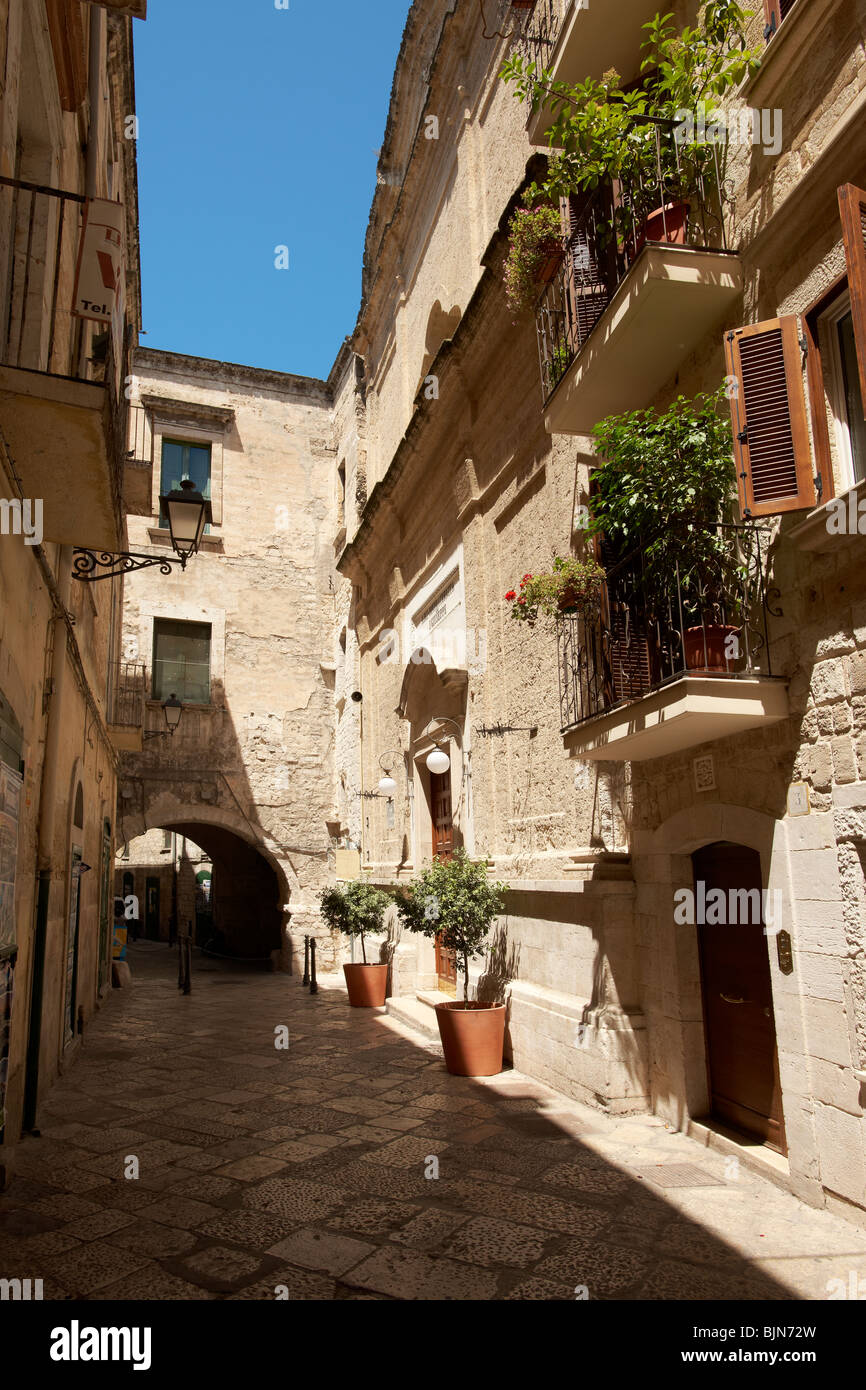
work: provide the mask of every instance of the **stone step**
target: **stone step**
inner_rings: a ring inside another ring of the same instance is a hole
[[[439,1036],[438,1025],[434,1009],[430,1003],[418,996],[399,996],[390,998],[385,1002],[388,1015],[409,1026],[438,1040]],[[434,1002],[440,1002],[438,998]]]

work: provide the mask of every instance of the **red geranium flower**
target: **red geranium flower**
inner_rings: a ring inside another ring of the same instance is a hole
[[[506,601],[514,601],[517,596],[515,591],[509,591],[505,596]]]

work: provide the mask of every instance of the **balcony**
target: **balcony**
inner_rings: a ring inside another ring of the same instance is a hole
[[[552,74],[552,80],[575,85],[590,77],[600,80],[606,71],[615,68],[626,85],[638,78],[641,58],[642,28],[660,9],[659,0],[584,0],[537,0],[525,28],[520,45],[524,58]],[[546,133],[551,121],[549,109],[543,107],[529,118],[527,129],[531,144],[547,145]]]
[[[717,145],[712,147],[701,168],[687,167],[671,122],[656,121],[639,126],[646,143],[645,176],[630,188],[619,181],[571,198],[570,228],[560,266],[544,290],[535,311],[546,429],[551,433],[587,434],[605,416],[647,406],[743,292],[740,258],[728,248],[725,227],[724,177]]]
[[[144,663],[121,663],[112,668],[109,692],[109,735],[115,748],[122,752],[138,752],[142,751],[147,693],[147,677]]]
[[[72,314],[74,286],[86,199],[80,195],[0,177],[0,242],[6,249],[0,260],[0,421],[25,497],[43,500],[45,540],[96,549],[117,550],[122,513],[122,462],[126,444],[126,345],[121,322],[110,331],[90,335],[83,321]]]
[[[128,515],[152,517],[154,507],[152,494],[154,457],[154,436],[151,420],[144,406],[139,405],[128,408],[128,442],[123,473],[123,493],[125,510]]]
[[[662,591],[648,580],[645,550],[634,554],[609,570],[599,621],[564,615],[558,623],[558,649],[563,742],[573,757],[601,761],[645,761],[784,720],[789,712],[786,683],[772,674],[767,621],[768,595],[765,578],[769,540],[767,532],[755,525],[714,528],[736,578],[724,602],[698,591],[677,569]]]

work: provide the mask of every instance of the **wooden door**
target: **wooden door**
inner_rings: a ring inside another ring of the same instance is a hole
[[[725,925],[698,924],[708,1070],[712,1113],[726,1124],[760,1140],[783,1153],[787,1152],[784,1127],[770,968],[769,939],[764,933],[763,913],[746,908],[743,895],[732,911],[731,890],[762,891],[761,856],[748,848],[730,844],[714,844],[693,855],[697,906],[715,889],[722,889],[728,904]]]
[[[451,859],[454,848],[451,778],[450,771],[441,775],[431,774],[432,853],[434,859]],[[436,967],[439,990],[456,996],[457,974],[457,963],[454,953],[445,949],[437,936],[436,941]]]

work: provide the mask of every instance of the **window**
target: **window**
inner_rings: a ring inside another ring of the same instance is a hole
[[[211,625],[162,619],[156,619],[154,625],[152,690],[154,699],[163,701],[174,695],[184,703],[210,704],[210,667]]]
[[[764,0],[766,23],[764,34],[765,39],[769,42],[776,32],[788,14],[793,8],[797,0]]]
[[[169,831],[163,831],[163,840],[162,853],[170,853],[172,849],[173,836],[173,832]]]
[[[852,313],[849,293],[839,297],[820,319],[819,330],[825,365],[825,379],[827,394],[834,423],[842,486],[844,490],[866,478],[866,428]]]
[[[337,502],[338,504],[338,521],[340,526],[345,525],[346,479],[346,468],[345,461],[339,465],[338,472]]]
[[[204,498],[211,499],[211,473],[212,445],[198,445],[164,437],[162,445],[161,490],[162,496],[179,488],[182,480],[190,479]],[[168,522],[160,515],[159,524],[162,529],[168,529]],[[210,533],[210,525],[205,532]]]

